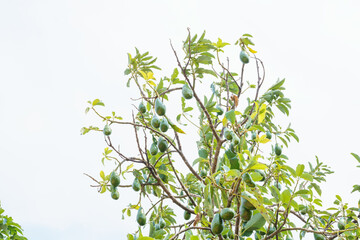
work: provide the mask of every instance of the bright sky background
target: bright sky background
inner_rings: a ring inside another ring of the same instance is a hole
[[[359,128],[360,108],[359,92],[360,20],[360,1],[210,1],[183,0],[179,1],[132,1],[110,0],[106,1],[82,0],[45,1],[35,0],[1,0],[0,5],[0,126],[0,200],[5,211],[23,226],[27,238],[36,240],[109,239],[125,239],[126,233],[135,229],[137,225],[134,219],[121,220],[121,210],[136,196],[132,193],[121,191],[120,201],[113,201],[108,194],[102,195],[88,185],[93,183],[82,173],[87,172],[97,177],[100,170],[106,170],[99,161],[105,144],[101,135],[97,134],[80,135],[80,127],[98,123],[92,114],[84,115],[87,100],[99,98],[105,102],[107,111],[115,110],[125,117],[129,116],[130,99],[136,92],[125,87],[127,78],[122,74],[127,64],[126,52],[134,52],[134,46],[159,58],[158,65],[162,66],[167,76],[176,65],[169,44],[169,38],[177,48],[186,36],[188,26],[194,34],[206,30],[208,38],[214,41],[219,37],[232,44],[245,32],[253,35],[259,57],[264,61],[266,69],[266,83],[268,87],[278,78],[286,78],[287,97],[291,97],[293,110],[285,122],[290,122],[300,138],[300,144],[294,142],[285,151],[294,165],[315,160],[315,155],[336,171],[322,187],[324,203],[330,204],[338,193],[354,205],[360,197],[359,193],[349,194],[354,184],[359,184],[360,169],[355,168],[356,161],[349,153],[354,152],[360,154]],[[117,127],[115,133],[119,141],[130,153],[133,146],[126,145],[128,132]]]

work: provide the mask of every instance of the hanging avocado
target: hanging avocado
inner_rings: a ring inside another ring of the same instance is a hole
[[[224,112],[220,105],[217,105],[216,108],[218,110],[217,115],[219,116],[223,114]]]
[[[165,228],[166,227],[166,223],[164,219],[161,217],[160,217],[159,221],[159,225],[161,229]]]
[[[240,140],[238,136],[234,134],[232,141],[232,142],[234,145],[238,145],[240,142]]]
[[[227,128],[225,128],[224,133],[224,137],[228,140],[232,140],[233,136],[233,135],[232,131]]]
[[[155,142],[153,143],[152,144],[150,148],[150,154],[154,156],[158,153],[158,148],[156,143]]]
[[[112,199],[117,200],[119,199],[119,193],[117,189],[115,188],[113,188],[112,192],[111,190],[111,195]]]
[[[142,207],[140,207],[138,211],[136,219],[138,223],[140,226],[144,226],[146,223],[146,217],[145,215]]]
[[[225,208],[221,210],[220,215],[223,220],[231,220],[235,215],[235,211],[231,208]]]
[[[344,219],[345,218],[340,218],[338,222],[338,226],[339,230],[344,230],[346,225],[346,223]]]
[[[162,132],[166,132],[168,130],[169,126],[168,121],[165,119],[167,118],[163,118],[160,124],[160,129]]]
[[[241,204],[240,209],[240,216],[242,220],[242,221],[247,222],[251,219],[252,214],[251,210],[250,210],[246,208],[245,207],[243,204]]]
[[[262,171],[257,169],[254,171],[260,174],[262,178],[259,180],[257,181],[264,181],[266,177],[265,173]]]
[[[142,103],[144,102],[141,102],[138,107],[140,112],[144,114],[145,112],[146,114],[146,108],[144,104]]]
[[[163,104],[159,98],[158,97],[155,101],[155,112],[160,116],[161,116],[165,115],[166,111],[166,106]]]
[[[245,64],[249,63],[249,57],[245,51],[241,51],[240,54],[240,58],[241,62],[243,62]]]
[[[191,213],[185,210],[184,214],[184,218],[185,220],[189,220],[191,216]]]
[[[189,86],[187,85],[189,84],[184,84],[182,88],[182,94],[185,99],[191,99],[193,96],[193,92]]]
[[[133,190],[137,192],[141,189],[141,185],[139,180],[136,178],[135,178],[132,185]]]
[[[112,130],[108,124],[107,123],[104,127],[103,131],[104,135],[108,136],[111,135],[112,131]]]
[[[167,142],[164,138],[160,137],[159,136],[158,143],[158,150],[159,148],[160,152],[164,152],[166,151],[168,147],[168,143]]]
[[[224,224],[222,219],[219,213],[216,213],[211,223],[211,230],[214,234],[219,235],[217,234],[221,234],[221,232],[222,232],[224,228]]]
[[[111,171],[110,178],[110,182],[112,186],[117,187],[120,183],[120,179],[119,174],[118,176],[114,170],[112,173]]]
[[[257,136],[256,132],[254,131],[252,131],[251,135],[251,139],[254,140],[256,140]]]
[[[207,174],[207,171],[204,169],[203,169],[200,171],[200,175],[202,178],[206,178]]]
[[[242,178],[246,184],[247,186],[252,187],[252,188],[256,186],[256,185],[253,181],[250,175],[249,176],[249,172],[248,174],[247,172],[243,174]]]
[[[275,146],[274,151],[275,149],[275,153],[278,157],[279,156],[282,154],[282,149],[276,142]]]
[[[254,210],[256,209],[255,206],[252,205],[252,203],[243,197],[241,197],[241,205],[243,205],[246,209],[250,210]],[[247,196],[248,198],[252,198],[251,197],[247,192],[243,192],[242,195]]]
[[[270,140],[272,137],[272,135],[270,131],[267,131],[266,134],[266,138]]]
[[[158,115],[154,115],[151,121],[151,125],[155,128],[156,128],[156,129],[160,127],[160,121],[158,117],[156,116]]]

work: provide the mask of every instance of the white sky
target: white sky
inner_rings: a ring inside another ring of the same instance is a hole
[[[360,28],[359,1],[237,1],[119,1],[80,1],[1,0],[0,5],[0,137],[0,200],[7,213],[22,225],[28,238],[38,240],[105,239],[124,239],[127,232],[136,228],[135,219],[121,220],[121,209],[128,205],[135,194],[124,191],[120,192],[121,201],[113,201],[108,194],[102,196],[89,186],[92,182],[84,176],[84,172],[97,176],[100,170],[105,169],[99,161],[105,144],[100,134],[79,135],[80,127],[98,123],[92,114],[84,115],[87,100],[99,98],[105,102],[108,112],[114,110],[124,116],[129,116],[130,97],[137,93],[125,87],[126,79],[123,73],[127,63],[126,52],[133,52],[135,46],[158,57],[158,62],[168,76],[176,65],[169,44],[169,38],[178,48],[186,35],[188,26],[192,32],[201,34],[205,29],[209,38],[214,41],[219,37],[232,44],[244,33],[252,33],[259,56],[266,65],[266,86],[271,85],[278,78],[286,78],[287,96],[293,100],[291,116],[284,122],[291,122],[300,138],[300,144],[293,142],[285,152],[294,164],[315,160],[315,155],[336,171],[323,186],[323,203],[331,203],[336,193],[354,204],[359,198],[359,193],[349,194],[354,184],[359,184],[360,169],[355,168],[356,161],[350,156],[351,151],[360,154],[358,121],[360,116],[359,84]],[[117,138],[124,146],[128,141],[123,138],[129,132],[116,128]]]

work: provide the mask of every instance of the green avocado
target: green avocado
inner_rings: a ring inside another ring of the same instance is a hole
[[[200,172],[200,176],[203,178],[205,178],[207,175],[207,171],[204,169],[203,168]]]
[[[168,147],[168,143],[167,142],[164,138],[160,137],[159,136],[158,143],[158,150],[159,148],[160,152],[164,152],[166,151]]]
[[[218,110],[217,115],[220,116],[224,113],[224,111],[219,104],[218,106],[217,104],[216,109]]]
[[[346,223],[344,219],[345,218],[340,218],[338,222],[338,226],[339,230],[344,230],[345,228]]]
[[[268,138],[270,140],[272,137],[272,135],[270,131],[267,131],[266,134],[266,138]]]
[[[259,173],[261,176],[262,178],[258,181],[264,181],[266,177],[265,173],[263,171],[256,169],[255,172]]]
[[[240,141],[239,137],[234,134],[232,141],[232,142],[234,145],[238,145],[240,142]]]
[[[150,148],[150,154],[154,156],[158,153],[158,148],[156,143],[152,143],[152,144]]]
[[[110,182],[112,186],[117,187],[120,183],[120,179],[119,174],[118,176],[114,170],[112,173],[111,171],[110,178]]]
[[[221,210],[220,215],[223,220],[231,220],[235,215],[235,211],[231,208],[225,208]]]
[[[275,152],[276,155],[279,156],[282,154],[282,148],[276,143],[274,148]]]
[[[159,176],[163,182],[167,183],[168,181],[168,176],[164,174],[159,173]],[[165,164],[161,164],[159,167],[159,169],[166,172],[168,170]]]
[[[251,139],[254,140],[256,140],[257,136],[256,132],[254,131],[252,131],[251,135]]]
[[[255,206],[252,205],[252,203],[243,197],[241,197],[241,203],[245,208],[249,210],[253,210],[256,209]],[[242,195],[244,195],[250,198],[252,197],[246,192],[243,192]]]
[[[111,135],[112,131],[112,130],[108,124],[107,123],[104,127],[103,132],[103,134],[107,136]]]
[[[213,233],[217,235],[222,233],[220,232],[222,232],[224,228],[224,224],[222,219],[219,213],[216,213],[211,223],[211,229]]]
[[[240,215],[241,219],[245,222],[248,222],[251,218],[252,214],[251,210],[248,210],[250,209],[245,208],[244,204],[241,204],[240,209]]]
[[[117,200],[119,199],[119,193],[117,189],[115,188],[111,191],[111,195],[112,199]]]
[[[191,213],[187,211],[185,211],[184,214],[184,218],[185,220],[189,220],[191,216]]]
[[[249,57],[245,51],[241,51],[240,54],[240,58],[241,62],[243,62],[245,64],[249,63]]]
[[[156,129],[160,127],[160,121],[158,117],[156,116],[158,115],[154,115],[151,121],[151,125],[155,128],[156,128]]]
[[[228,140],[232,140],[233,136],[233,135],[232,131],[227,128],[225,128],[224,133],[224,137]]]
[[[162,132],[166,132],[169,128],[169,125],[167,120],[165,119],[167,118],[163,118],[160,124],[160,129]]]
[[[166,106],[163,104],[159,98],[158,97],[155,101],[155,112],[160,116],[161,116],[165,115],[166,111]]]
[[[321,234],[314,233],[314,239],[317,240],[325,240],[325,237]]]
[[[251,187],[255,187],[256,185],[253,181],[250,175],[248,174],[250,173],[245,172],[247,173],[244,173],[242,178],[245,182],[247,186]]]
[[[137,214],[136,220],[140,226],[144,226],[146,223],[146,217],[145,215],[142,207],[140,207]]]
[[[135,178],[132,185],[133,190],[137,192],[141,189],[141,185],[139,180],[136,178]]]
[[[160,217],[159,221],[159,225],[161,229],[165,228],[166,227],[166,223],[164,219],[161,217]]]
[[[182,94],[185,99],[191,99],[193,96],[193,92],[189,86],[187,85],[189,84],[184,84],[182,88]]]
[[[144,104],[142,103],[144,102],[141,102],[138,107],[140,112],[144,114],[145,112],[146,114],[146,108]]]

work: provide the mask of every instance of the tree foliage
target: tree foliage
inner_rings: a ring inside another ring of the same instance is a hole
[[[286,127],[278,125],[276,116],[282,114],[289,115],[292,100],[285,96],[285,79],[276,81],[269,89],[262,90],[265,79],[265,66],[254,50],[253,37],[249,34],[242,35],[235,43],[239,50],[240,72],[230,70],[229,59],[223,57],[226,46],[232,45],[220,39],[212,41],[205,38],[205,32],[200,36],[191,36],[190,31],[182,46],[182,57],[171,45],[177,65],[170,76],[157,77],[160,67],[156,66],[156,58],[136,50],[135,54],[128,54],[128,65],[124,73],[128,76],[127,87],[134,86],[140,91],[135,110],[130,121],[125,121],[113,112],[109,116],[100,113],[99,108],[105,105],[98,99],[90,101],[86,112],[92,111],[105,122],[103,127],[82,127],[82,134],[92,131],[103,131],[106,144],[102,161],[113,161],[117,166],[108,175],[101,171],[99,180],[92,177],[101,193],[110,192],[113,199],[119,199],[119,189],[124,187],[126,192],[131,188],[139,194],[138,203],[133,202],[122,211],[129,216],[136,212],[139,226],[136,232],[128,234],[128,239],[185,239],[189,240],[204,239],[301,239],[310,234],[316,239],[332,239],[337,238],[356,239],[360,236],[359,223],[359,207],[350,207],[337,195],[333,207],[323,209],[320,183],[325,181],[327,175],[332,173],[329,167],[318,159],[305,165],[291,163],[286,154],[286,148],[291,140],[300,140],[290,125]],[[128,157],[114,146],[111,129],[113,125],[133,128],[137,152]],[[199,153],[197,159],[190,159],[182,144],[181,135],[186,133],[183,129],[189,129]],[[115,175],[119,178],[133,178],[133,185],[122,185],[113,180]],[[253,82],[245,81],[244,72],[253,70],[256,77]],[[184,210],[184,216],[175,216],[175,208]],[[174,110],[174,102],[181,102],[181,109]],[[145,202],[149,202],[151,207],[144,209]],[[360,191],[359,185],[354,185],[354,191]],[[173,117],[172,111],[178,111]],[[178,168],[180,163],[185,168]],[[359,156],[352,154],[360,161]]]
[[[4,215],[4,211],[6,211],[1,207],[1,203],[0,205],[0,239],[11,240],[27,240],[27,238],[23,236],[23,231],[21,227],[18,223],[14,222],[12,217],[8,216],[9,215]]]

